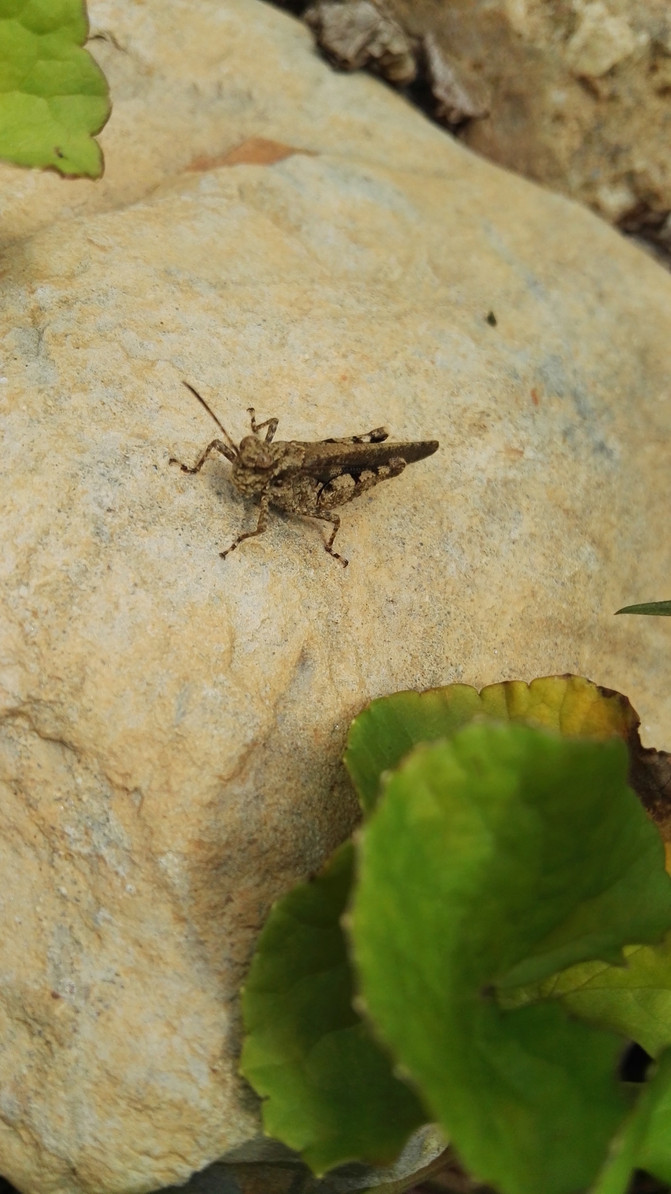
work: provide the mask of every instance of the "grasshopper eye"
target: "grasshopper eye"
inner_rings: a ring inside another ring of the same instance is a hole
[[[268,446],[254,435],[244,437],[239,444],[239,460],[244,467],[256,470],[265,470],[272,469],[274,465],[274,458]]]

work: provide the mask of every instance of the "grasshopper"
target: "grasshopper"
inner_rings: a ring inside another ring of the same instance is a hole
[[[220,556],[224,558],[245,540],[263,533],[267,527],[269,507],[273,506],[288,513],[316,518],[330,523],[333,529],[323,545],[326,551],[344,566],[349,563],[332,548],[340,526],[340,517],[333,510],[382,481],[400,474],[408,464],[422,459],[434,453],[439,445],[436,440],[386,444],[389,432],[382,426],[365,434],[314,442],[273,441],[278,424],[277,417],[257,422],[254,408],[248,408],[252,434],[245,436],[237,447],[206,401],[188,382],[183,383],[202,405],[225,437],[225,442],[217,438],[209,443],[192,467],[171,456],[169,463],[178,464],[184,473],[198,474],[212,452],[220,453],[232,463],[232,483],[243,496],[256,499],[259,506],[258,522],[254,530],[241,533]],[[259,434],[265,428],[266,432],[263,438]]]

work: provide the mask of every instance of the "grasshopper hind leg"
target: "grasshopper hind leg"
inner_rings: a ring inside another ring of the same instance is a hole
[[[333,550],[333,543],[341,525],[341,520],[339,515],[331,511],[324,511],[323,513],[315,514],[311,516],[332,524],[333,528],[327,540],[323,544],[325,550],[344,567],[348,566],[349,561]]]
[[[326,551],[341,562],[344,567],[349,562],[333,550],[333,543],[340,526],[340,516],[334,513],[332,507],[344,504],[373,487],[382,481],[399,475],[406,468],[406,461],[401,457],[392,457],[389,462],[374,468],[367,468],[356,474],[342,473],[323,486],[318,497],[318,509],[311,512],[311,516],[333,523],[333,531],[324,545]]]
[[[330,438],[321,442],[326,443],[359,444],[372,443],[380,443],[389,438],[389,431],[384,427],[378,427],[364,434],[338,438]]]

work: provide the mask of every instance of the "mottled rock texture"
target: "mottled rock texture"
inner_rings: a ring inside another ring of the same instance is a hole
[[[667,0],[456,0],[438,6],[430,0],[385,0],[395,18],[410,35],[420,36],[429,30],[439,48],[458,65],[464,87],[487,96],[488,114],[463,126],[458,135],[466,144],[493,160],[585,203],[610,220],[649,234],[671,249],[671,154],[671,9]]]

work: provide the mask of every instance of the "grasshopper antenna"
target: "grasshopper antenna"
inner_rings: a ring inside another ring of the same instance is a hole
[[[238,456],[238,448],[218,418],[204,399],[189,382],[183,381],[184,384],[201,404],[222,432],[236,457]]]

